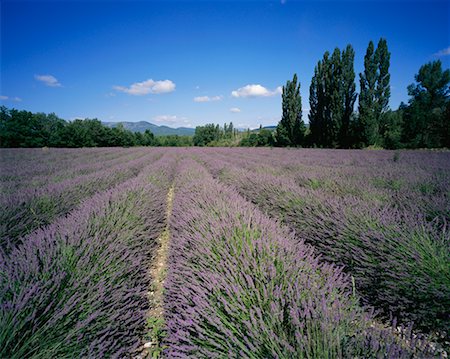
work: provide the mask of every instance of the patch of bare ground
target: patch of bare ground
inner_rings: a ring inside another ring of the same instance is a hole
[[[169,249],[170,233],[169,222],[172,211],[174,195],[174,186],[172,185],[168,191],[166,204],[166,222],[165,227],[158,239],[158,246],[152,266],[150,269],[149,274],[152,280],[152,284],[149,290],[148,296],[151,304],[151,308],[147,316],[147,333],[145,342],[140,353],[136,358],[160,358],[164,349],[161,344],[164,334],[164,310],[163,305],[164,285],[167,269],[167,258]]]

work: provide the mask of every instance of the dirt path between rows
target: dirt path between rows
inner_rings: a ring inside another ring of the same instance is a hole
[[[169,248],[170,232],[169,223],[172,211],[174,195],[174,186],[172,185],[168,191],[166,204],[166,222],[165,227],[157,240],[159,244],[153,263],[149,273],[152,279],[152,285],[149,292],[149,300],[152,305],[147,317],[147,330],[149,339],[145,342],[142,354],[144,358],[148,357],[153,358],[161,356],[163,348],[160,343],[163,337],[164,327],[164,315],[163,300],[164,284],[167,271],[167,260]]]

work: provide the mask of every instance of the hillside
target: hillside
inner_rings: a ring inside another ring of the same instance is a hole
[[[137,122],[103,122],[104,125],[110,127],[114,127],[121,123],[123,124],[124,128],[133,132],[145,132],[146,129],[150,130],[153,134],[157,136],[172,135],[185,135],[190,136],[194,135],[195,129],[185,127],[173,128],[166,126],[160,126],[144,121]]]

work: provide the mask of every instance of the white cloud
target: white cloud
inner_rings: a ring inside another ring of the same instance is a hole
[[[271,91],[259,84],[249,84],[234,91],[230,94],[234,97],[268,97],[277,95],[282,93],[282,87],[278,86],[275,90]]]
[[[34,78],[38,81],[43,82],[46,86],[53,87],[62,87],[61,83],[53,76],[51,75],[35,75]]]
[[[234,113],[238,113],[242,111],[238,108],[236,107],[232,107],[234,108],[230,108],[230,112]]]
[[[155,81],[152,79],[148,79],[148,80],[141,82],[134,83],[128,87],[120,86],[114,86],[113,88],[114,90],[130,94],[131,95],[140,96],[150,94],[157,94],[173,92],[176,86],[175,83],[170,80]]]
[[[223,96],[215,96],[211,97],[207,96],[201,96],[193,98],[194,102],[207,102],[218,101],[222,100]]]
[[[12,98],[8,96],[0,95],[0,100],[6,101],[21,102],[22,100],[21,98],[17,97]]]
[[[436,56],[441,57],[450,55],[450,46],[446,48],[441,50],[434,54]]]

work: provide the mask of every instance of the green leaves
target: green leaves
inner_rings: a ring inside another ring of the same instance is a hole
[[[311,83],[310,90],[310,115],[309,115],[312,144],[322,147],[337,147],[346,148],[350,146],[350,120],[353,112],[353,108],[356,97],[353,66],[354,58],[354,51],[351,45],[347,45],[346,49],[342,51],[336,47],[330,58],[328,51],[324,55],[323,60],[319,62],[315,69],[314,76]]]
[[[450,70],[442,71],[442,65],[440,61],[435,61],[423,65],[415,77],[417,83],[408,86],[408,93],[411,97],[409,102],[409,106],[405,111],[405,116],[403,136],[403,140],[407,147],[446,147],[450,146],[450,102],[449,98],[450,92]]]
[[[300,84],[298,81],[297,74],[294,74],[292,82],[288,80],[286,84],[283,88],[282,97],[282,118],[278,124],[276,132],[276,139],[278,144],[282,146],[296,146],[304,144],[304,135],[306,128],[302,118],[302,107],[300,89]]]
[[[386,40],[381,38],[378,43],[377,49],[375,51],[373,42],[370,40],[364,60],[364,72],[360,74],[360,86],[361,90],[359,100],[359,113],[358,122],[356,128],[359,142],[361,146],[366,146],[379,144],[380,140],[380,124],[382,116],[388,110],[388,106],[390,95],[390,76],[389,72],[390,58]]]

